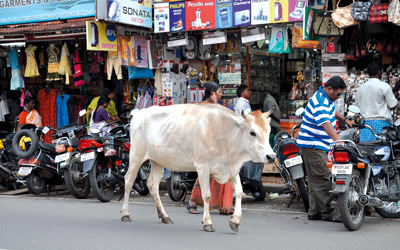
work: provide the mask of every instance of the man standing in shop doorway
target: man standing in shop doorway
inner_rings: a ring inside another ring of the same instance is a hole
[[[281,114],[279,106],[276,101],[274,97],[279,96],[279,94],[275,92],[267,92],[267,94],[264,100],[263,105],[263,112],[267,112],[272,109],[273,113],[270,115],[271,119],[270,126],[271,124],[271,134],[277,135],[276,134],[281,131],[280,121],[281,117]]]
[[[361,109],[361,115],[366,119],[365,124],[370,125],[375,131],[379,135],[383,127],[391,126],[392,118],[391,110],[397,106],[397,100],[391,89],[390,85],[380,80],[382,73],[382,67],[376,62],[372,62],[368,64],[369,80],[357,89],[355,104]],[[367,141],[376,140],[376,138],[368,128],[366,128],[361,130],[360,135],[360,142]]]
[[[237,89],[237,95],[239,98],[235,106],[235,113],[241,115],[243,110],[246,113],[251,113],[251,107],[249,103],[250,98],[251,96],[251,92],[247,85],[240,85]]]
[[[335,222],[341,222],[341,218],[336,214],[331,206],[331,197],[329,191],[331,186],[331,182],[329,176],[329,171],[326,166],[327,160],[327,154],[330,149],[330,145],[335,141],[340,139],[336,132],[336,119],[343,121],[350,127],[352,127],[353,122],[345,119],[340,113],[336,112],[334,103],[344,91],[346,89],[346,85],[342,79],[338,76],[334,76],[326,82],[325,86],[320,88],[308,102],[303,118],[301,127],[297,141],[298,146],[301,147],[301,153],[305,166],[308,178],[309,200],[308,220],[321,220]]]

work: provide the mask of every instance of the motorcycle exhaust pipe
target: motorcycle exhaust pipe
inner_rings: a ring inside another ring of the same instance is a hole
[[[106,174],[104,178],[106,181],[113,183],[117,181],[117,180],[114,175],[110,174]]]
[[[0,166],[0,174],[2,170],[7,176],[11,176],[12,174],[10,170],[6,168],[1,165]]]
[[[376,197],[374,197],[367,195],[361,195],[359,198],[359,202],[364,206],[377,207],[379,208],[383,206],[384,205],[382,200]]]

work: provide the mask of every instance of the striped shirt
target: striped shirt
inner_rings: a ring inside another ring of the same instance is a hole
[[[297,141],[299,147],[309,148],[313,148],[328,151],[330,146],[334,142],[331,138],[327,133],[322,126],[325,122],[330,122],[336,131],[335,104],[329,98],[321,86],[319,89],[309,101],[305,110],[301,127]]]

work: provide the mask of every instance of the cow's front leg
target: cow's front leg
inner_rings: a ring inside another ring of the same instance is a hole
[[[229,223],[230,227],[233,231],[238,232],[238,230],[240,222],[242,216],[241,205],[243,193],[243,191],[239,175],[235,175],[237,176],[231,178],[230,181],[233,188],[234,188],[236,197],[235,202],[235,209],[234,213],[231,218]]]
[[[163,168],[161,165],[154,163],[156,162],[151,161],[152,167],[152,169],[149,177],[148,182],[149,191],[155,203],[157,210],[159,219],[160,217],[162,221],[162,222],[166,224],[172,224],[173,222],[169,217],[165,211],[160,198],[159,193],[159,186],[162,175]]]
[[[206,173],[202,172],[198,172],[198,176],[202,194],[203,204],[204,202],[203,221],[203,229],[208,232],[214,232],[214,228],[211,219],[209,211],[209,203],[211,199],[210,182],[210,177],[208,172]]]

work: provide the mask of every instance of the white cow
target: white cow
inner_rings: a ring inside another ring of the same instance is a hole
[[[232,230],[237,232],[242,214],[241,209],[241,201],[243,192],[239,176],[239,172],[244,163],[249,161],[260,162],[268,162],[275,159],[275,155],[269,143],[270,125],[270,112],[264,113],[258,111],[241,116],[220,105],[212,104],[184,104],[164,107],[151,107],[135,113],[131,123],[131,145],[129,169],[125,176],[125,190],[121,221],[131,221],[128,207],[131,188],[140,167],[143,162],[149,159],[152,164],[151,172],[147,183],[157,209],[159,218],[166,224],[173,223],[165,211],[159,196],[159,185],[164,167],[173,171],[197,171],[201,188],[204,203],[203,228],[207,231],[214,231],[209,212],[209,203],[211,198],[210,185],[210,177],[214,178],[218,183],[224,184],[230,181],[236,193],[235,211],[229,223]]]

